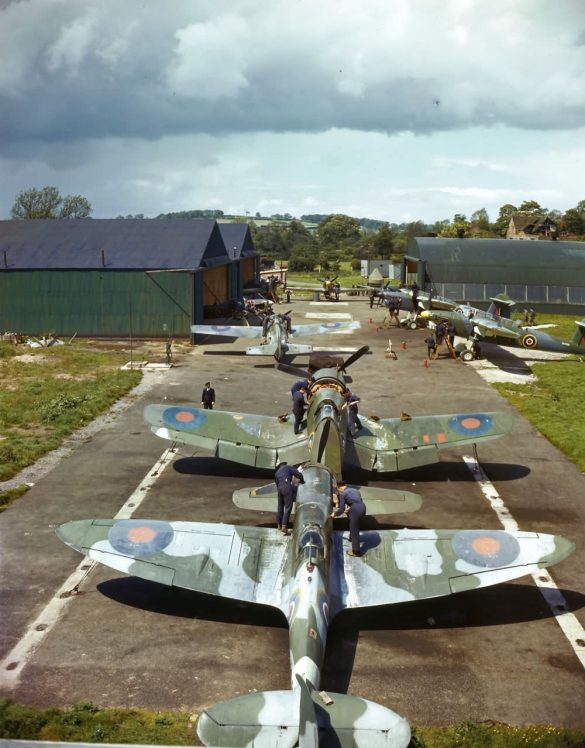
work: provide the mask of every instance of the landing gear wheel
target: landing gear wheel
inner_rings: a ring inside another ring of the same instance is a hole
[[[465,362],[469,362],[474,361],[475,357],[472,351],[468,350],[464,350],[460,355],[461,360]]]
[[[416,322],[414,321],[412,321],[408,323],[408,328],[412,330],[414,330],[418,328],[418,326]]]

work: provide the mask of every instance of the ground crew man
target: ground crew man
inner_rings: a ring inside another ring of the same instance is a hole
[[[299,390],[303,389],[308,392],[313,382],[313,378],[303,379],[299,380],[292,385],[291,390],[291,396],[294,396],[295,392],[299,391]]]
[[[360,400],[359,396],[349,390],[346,396],[347,400],[346,399],[348,410],[348,430],[351,436],[355,438],[356,431],[363,428],[358,416],[359,409],[358,408],[358,404]]]
[[[304,397],[306,389],[302,386],[300,389],[293,393],[292,400],[292,412],[295,418],[294,425],[294,433],[296,434],[300,433],[306,405]]]
[[[347,555],[358,557],[364,555],[360,549],[360,520],[366,513],[366,506],[358,489],[351,487],[347,487],[346,483],[338,483],[337,488],[338,507],[329,515],[333,518],[341,516],[344,512],[348,515],[350,528],[350,538],[352,545],[352,549],[347,551]]]
[[[215,390],[211,387],[210,382],[206,382],[202,393],[201,400],[201,404],[204,409],[212,409],[215,402]]]
[[[278,501],[276,518],[277,528],[285,535],[289,535],[288,522],[296,492],[292,480],[294,476],[301,483],[305,483],[304,478],[300,470],[291,466],[286,462],[282,462],[277,466],[275,474],[275,480],[277,488]]]
[[[434,335],[431,333],[424,341],[427,345],[428,355],[428,359],[432,359],[436,357],[436,343]]]

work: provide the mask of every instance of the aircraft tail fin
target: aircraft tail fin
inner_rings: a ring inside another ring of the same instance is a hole
[[[574,334],[571,340],[571,344],[578,347],[583,347],[585,350],[585,319],[575,322],[577,329]]]
[[[405,719],[385,707],[362,698],[328,692],[316,692],[307,681],[299,678],[299,686],[291,691],[258,692],[234,698],[203,710],[197,724],[197,734],[205,746],[236,746],[240,748],[290,748],[297,745],[301,748],[315,748],[319,745],[366,745],[370,748],[406,748],[410,741],[410,727]]]
[[[351,486],[359,490],[366,505],[368,515],[383,515],[407,513],[417,511],[423,502],[420,495],[406,491],[370,487],[351,484]],[[277,500],[277,491],[274,482],[260,487],[237,489],[233,494],[233,502],[239,508],[254,511],[275,511]],[[295,505],[293,502],[293,513]]]

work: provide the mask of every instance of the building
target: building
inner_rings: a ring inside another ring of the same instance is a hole
[[[203,321],[205,310],[223,304],[240,295],[245,281],[254,271],[255,256],[247,225],[220,228],[214,220],[136,220],[120,219],[104,220],[84,219],[80,220],[48,220],[0,221],[0,331],[38,335],[50,332],[60,335],[100,336],[189,337],[191,324]]]
[[[585,243],[543,240],[535,242],[500,239],[469,239],[414,237],[409,244],[407,254],[401,261],[401,282],[410,284],[416,280],[420,288],[433,288],[437,294],[459,301],[466,301],[475,306],[487,307],[490,298],[504,292],[520,306],[529,306],[540,311],[552,311],[583,314],[585,310]]]
[[[547,216],[531,215],[522,214],[518,213],[511,216],[506,233],[506,239],[535,240],[556,240],[558,236],[558,227],[551,218]]]

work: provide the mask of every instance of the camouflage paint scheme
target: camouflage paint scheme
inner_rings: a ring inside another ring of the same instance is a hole
[[[513,425],[511,416],[503,412],[472,413],[414,417],[404,422],[398,418],[375,420],[360,415],[362,427],[353,438],[348,434],[346,398],[348,390],[342,373],[336,369],[322,369],[315,373],[307,416],[307,428],[295,436],[292,420],[282,421],[277,417],[215,410],[211,411],[189,406],[149,405],[144,410],[145,421],[157,436],[194,447],[210,449],[217,457],[261,468],[273,468],[283,460],[293,465],[308,461],[327,465],[337,479],[341,477],[343,462],[375,472],[393,472],[439,461],[439,451],[446,448],[463,446],[501,437],[508,433]]]
[[[452,594],[514,579],[560,561],[572,551],[573,544],[561,537],[534,533],[487,530],[385,530],[360,533],[364,557],[350,558],[344,551],[350,547],[346,533],[333,530],[331,495],[333,476],[323,464],[304,467],[305,484],[299,486],[293,534],[287,537],[274,529],[215,524],[150,520],[89,520],[66,523],[57,530],[59,537],[74,549],[114,569],[158,583],[278,608],[289,621],[292,690],[249,694],[215,705],[202,713],[196,730],[204,743],[213,746],[315,746],[322,745],[407,747],[411,733],[407,721],[387,708],[357,697],[329,692],[330,705],[318,693],[329,624],[343,609],[390,604]]]
[[[312,354],[314,349],[312,345],[303,345],[289,342],[292,336],[288,333],[285,317],[280,314],[271,316],[268,322],[266,338],[266,342],[256,346],[249,346],[245,352],[249,355],[268,355],[273,356],[277,362],[283,361],[286,356]],[[191,332],[195,334],[215,335],[242,338],[263,339],[263,330],[261,326],[198,325],[191,325]],[[352,332],[361,327],[361,323],[357,321],[343,322],[331,321],[327,322],[294,326],[294,338],[322,334],[328,332]]]
[[[329,278],[321,279],[321,284],[297,281],[286,281],[286,287],[295,290],[319,291],[328,299],[335,299],[337,302],[339,298],[339,293],[355,291],[355,288],[336,286],[337,275],[333,278]]]
[[[518,347],[526,349],[569,354],[585,354],[585,319],[575,322],[577,329],[569,342],[544,332],[536,327],[523,327],[518,320],[513,320],[504,315],[505,307],[511,306],[514,302],[504,302],[500,299],[495,298],[487,312],[465,305],[458,306],[456,310],[448,312],[426,311],[421,314],[423,318],[435,321],[444,320],[454,324],[457,335],[464,338],[489,341],[504,346]]]
[[[303,468],[305,483],[299,486],[292,535],[286,536],[275,529],[218,524],[148,520],[84,520],[64,524],[56,531],[63,542],[91,558],[117,570],[166,585],[278,608],[288,620],[292,690],[241,695],[202,711],[196,728],[201,741],[208,746],[267,746],[313,748],[321,746],[406,748],[410,741],[409,722],[385,707],[355,696],[318,692],[329,624],[343,609],[385,605],[452,594],[515,579],[564,559],[573,549],[573,543],[561,537],[536,533],[483,530],[389,530],[360,532],[362,557],[349,557],[345,552],[350,546],[347,534],[333,529],[331,494],[341,473],[344,454],[358,447],[347,434],[346,385],[341,371],[325,368],[315,374],[306,432],[291,447],[291,427],[271,418],[178,407],[150,406],[144,411],[147,423],[164,438],[191,437],[208,441],[186,442],[210,446],[223,457],[219,444],[229,444],[234,459],[258,465],[257,452],[267,466],[282,458],[282,450],[299,449],[297,462],[308,459]],[[374,463],[397,465],[400,460],[379,458],[389,452],[436,450],[441,446],[468,443],[505,434],[512,424],[507,415],[482,413],[421,418],[408,421],[365,422],[363,450],[376,455]],[[410,493],[378,489],[371,497],[376,511],[383,513],[412,511],[420,507],[420,497]],[[274,509],[274,487],[261,487],[248,492],[248,508]],[[244,460],[236,456],[244,445],[252,450]],[[245,492],[236,492],[239,501],[246,502]]]

